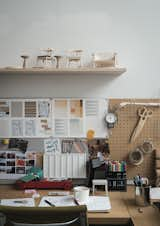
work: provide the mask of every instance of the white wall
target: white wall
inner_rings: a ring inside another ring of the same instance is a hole
[[[49,75],[36,75],[32,76],[22,75],[0,75],[0,97],[65,97],[109,97],[122,98],[126,97],[135,98],[160,98],[160,88],[159,84],[160,80],[160,43],[160,0],[44,0],[16,0],[12,1],[8,0],[0,0],[0,67],[17,65],[22,65],[20,55],[25,52],[31,56],[29,66],[34,65],[36,57],[40,48],[45,48],[52,47],[60,52],[64,50],[75,48],[82,48],[85,52],[86,59],[88,62],[90,54],[96,51],[116,51],[118,54],[119,63],[127,68],[127,72],[118,77],[99,75],[57,75],[53,76]]]

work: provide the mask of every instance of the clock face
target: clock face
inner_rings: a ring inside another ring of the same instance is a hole
[[[107,123],[115,123],[117,119],[116,115],[113,113],[109,113],[105,116],[107,117],[105,118]]]

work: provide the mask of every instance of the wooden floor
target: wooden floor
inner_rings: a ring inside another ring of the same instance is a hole
[[[160,212],[157,207],[150,206],[144,207],[140,207],[136,206],[134,196],[134,188],[135,187],[131,186],[127,188],[127,192],[109,192],[109,196],[111,201],[111,206],[112,208],[110,213],[88,213],[88,216],[89,224],[96,225],[120,225],[118,226],[125,225],[131,225],[131,219],[134,225],[135,226],[160,226]],[[24,195],[24,191],[18,190],[12,185],[0,185],[0,199],[5,198],[12,198],[31,197],[25,194]],[[39,190],[41,197],[48,194],[48,190]],[[40,199],[36,199],[36,204],[37,206],[40,200]],[[97,192],[97,194],[104,194],[104,192]]]

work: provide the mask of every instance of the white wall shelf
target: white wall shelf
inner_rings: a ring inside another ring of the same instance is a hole
[[[7,74],[45,74],[55,75],[58,74],[78,74],[83,75],[88,74],[92,75],[95,74],[99,75],[101,74],[106,75],[110,75],[117,76],[122,74],[127,71],[125,67],[110,67],[92,68],[62,68],[58,69],[54,68],[29,68],[25,69],[13,67],[14,68],[9,68],[9,67],[7,68],[0,68],[0,75]]]

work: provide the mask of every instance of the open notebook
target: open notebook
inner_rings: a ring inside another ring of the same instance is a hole
[[[79,203],[81,206],[81,204],[85,204],[87,206],[88,212],[110,212],[111,208],[110,200],[108,196],[90,196],[88,201],[85,203]],[[55,205],[56,206],[74,206],[76,205],[74,201],[74,197],[71,195],[67,195],[69,196],[46,196],[41,199],[39,206],[42,207],[49,207],[45,200],[46,200]]]

